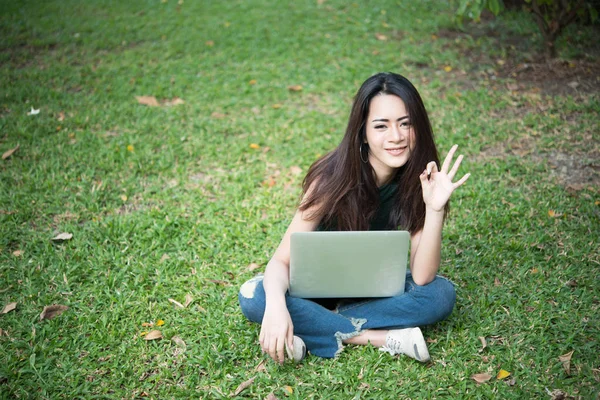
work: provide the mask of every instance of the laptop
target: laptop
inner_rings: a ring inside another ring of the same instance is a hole
[[[314,231],[312,232],[295,232],[291,236],[290,271],[289,294],[294,297],[309,298],[346,298],[389,297],[398,295],[404,292],[410,237],[408,231]]]

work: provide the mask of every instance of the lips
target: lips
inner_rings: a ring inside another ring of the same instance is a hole
[[[385,149],[387,152],[393,156],[397,156],[402,154],[406,149],[406,147],[399,147],[397,148],[393,148]]]

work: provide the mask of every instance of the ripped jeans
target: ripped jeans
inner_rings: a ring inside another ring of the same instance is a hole
[[[343,341],[360,334],[363,329],[396,329],[429,325],[444,319],[451,314],[456,298],[455,290],[453,284],[445,278],[438,276],[429,284],[422,286],[415,284],[411,275],[407,273],[404,293],[396,297],[365,299],[351,299],[341,301],[333,311],[312,300],[293,297],[286,294],[286,302],[294,328],[294,334],[302,338],[311,354],[326,358],[333,358],[343,350]],[[263,286],[263,276],[256,276],[242,285],[238,297],[243,314],[251,321],[261,324],[265,308],[265,294]]]

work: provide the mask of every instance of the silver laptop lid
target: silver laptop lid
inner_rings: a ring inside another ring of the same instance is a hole
[[[290,295],[295,297],[312,298],[386,297],[399,295],[404,291],[410,236],[406,231],[329,231],[325,232],[294,232],[291,237],[290,272]]]

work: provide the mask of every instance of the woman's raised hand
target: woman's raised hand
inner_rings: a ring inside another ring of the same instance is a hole
[[[453,180],[463,159],[463,155],[459,155],[451,167],[452,161],[458,145],[454,145],[450,150],[443,163],[440,171],[437,165],[434,161],[428,163],[425,170],[420,176],[423,194],[423,199],[428,209],[439,212],[443,210],[450,197],[454,190],[464,184],[470,176],[470,173],[465,174],[462,178],[455,182]]]

